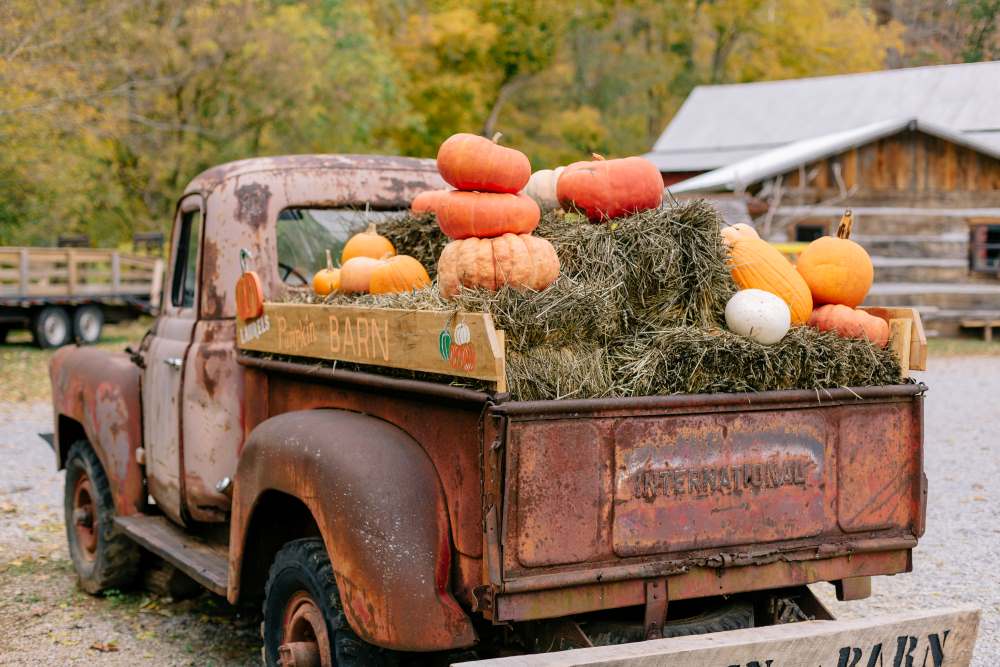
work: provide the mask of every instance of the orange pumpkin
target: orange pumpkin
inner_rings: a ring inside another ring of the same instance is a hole
[[[340,286],[340,270],[333,267],[330,250],[326,249],[326,259],[327,263],[326,268],[318,271],[314,274],[312,282],[314,291],[318,296],[326,296],[332,292],[338,290]]]
[[[803,324],[807,322],[812,312],[812,298],[808,286],[788,260],[775,248],[762,239],[744,236],[740,236],[733,241],[730,250],[730,266],[733,279],[741,289],[761,289],[775,294],[783,299],[789,306],[792,316],[792,324]]]
[[[369,291],[372,276],[382,260],[364,256],[357,256],[349,259],[342,264],[340,271],[340,291],[348,293],[365,293]]]
[[[431,280],[426,270],[418,260],[410,256],[404,255],[396,255],[379,261],[370,277],[369,292],[375,294],[410,292],[431,285]]]
[[[441,253],[438,265],[438,280],[442,295],[449,298],[457,294],[461,286],[473,288],[477,287],[494,291],[505,285],[534,290],[543,290],[555,281],[559,273],[559,260],[551,243],[542,238],[526,234],[521,235],[505,234],[491,239],[470,238],[450,242]]]
[[[243,272],[236,285],[236,298],[237,314],[240,319],[246,321],[260,316],[263,312],[263,303],[264,299],[261,281],[257,273],[251,269]]]
[[[525,187],[531,175],[530,162],[524,154],[517,150],[500,146],[497,142],[501,136],[499,132],[491,140],[474,134],[460,133],[450,137],[441,144],[437,156],[437,167],[444,180],[459,190],[515,194]]]
[[[365,231],[354,235],[345,244],[341,256],[341,266],[353,258],[362,256],[377,259],[396,254],[395,248],[388,239],[378,234],[375,223],[371,223]]]
[[[885,320],[861,310],[838,304],[829,304],[815,309],[808,323],[821,331],[834,331],[844,338],[851,338],[866,339],[878,347],[883,347],[887,344],[889,337],[889,325]]]
[[[556,189],[560,205],[567,211],[576,210],[584,214],[593,222],[657,208],[661,205],[664,187],[662,177],[658,169],[649,161],[640,157],[607,160],[594,153],[594,161],[577,162],[567,166],[558,178]]]
[[[529,234],[536,228],[540,219],[540,210],[536,202],[524,194],[507,194],[476,192],[452,191],[441,196],[437,203],[437,220],[441,229],[451,239],[463,239],[471,237],[488,238],[508,234]]]
[[[432,190],[420,193],[414,198],[411,204],[411,213],[415,214],[430,213],[436,212],[437,204],[443,195],[447,194],[450,190]]]
[[[853,222],[853,213],[848,209],[842,217],[836,237],[824,237],[814,240],[799,254],[796,266],[798,271],[810,288],[814,301],[817,305],[828,304],[841,304],[852,308],[862,304],[873,283],[874,270],[872,261],[864,247],[849,239]]]
[[[760,238],[754,227],[744,223],[738,223],[734,225],[723,227],[721,230],[722,237],[727,246],[731,246],[734,241],[738,238]]]

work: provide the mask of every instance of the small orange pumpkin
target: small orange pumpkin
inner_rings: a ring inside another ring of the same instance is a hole
[[[437,201],[437,220],[441,229],[450,239],[463,239],[472,237],[487,238],[499,236],[505,234],[529,234],[536,228],[540,219],[540,208],[528,195],[521,195],[480,192],[451,191],[444,194]]]
[[[261,281],[257,273],[251,269],[243,272],[237,282],[235,295],[236,299],[237,313],[239,319],[246,321],[259,317],[263,312],[263,305],[264,299]]]
[[[527,183],[531,174],[530,162],[522,152],[498,145],[501,134],[497,133],[492,140],[470,133],[459,133],[450,137],[441,144],[437,156],[437,165],[442,178],[451,185],[460,190],[517,194]]]
[[[759,235],[753,227],[745,223],[738,223],[733,225],[724,227],[721,230],[722,237],[727,246],[731,246],[734,241],[738,238],[759,238]]]
[[[418,260],[410,256],[404,255],[396,255],[380,261],[373,271],[370,277],[369,292],[373,294],[398,293],[413,291],[431,285],[431,280],[426,270]]]
[[[365,231],[355,234],[344,245],[340,259],[342,267],[350,259],[361,256],[377,259],[397,254],[393,245],[387,238],[378,234],[375,223],[371,223]]]
[[[494,291],[505,285],[539,291],[551,285],[559,275],[559,260],[551,243],[545,239],[527,234],[518,235],[506,234],[495,238],[480,239],[474,237],[450,242],[441,253],[438,265],[438,280],[442,295],[449,299],[457,294],[461,286],[482,288]]]
[[[450,190],[432,190],[419,193],[413,200],[411,204],[411,213],[415,214],[430,213],[436,213],[437,205],[443,195],[447,194]]]
[[[811,242],[798,256],[796,268],[810,288],[814,301],[817,305],[828,304],[840,304],[854,308],[863,302],[873,283],[874,270],[872,261],[864,247],[849,239],[853,223],[853,212],[847,209],[840,222],[836,237],[822,237]]]
[[[318,296],[326,296],[332,292],[338,290],[340,286],[340,270],[333,267],[332,262],[331,253],[328,248],[326,251],[326,268],[318,271],[314,274],[312,282],[314,291]]]
[[[733,279],[741,289],[761,289],[772,293],[782,298],[788,305],[791,311],[793,325],[807,323],[812,312],[812,297],[808,286],[788,260],[775,248],[762,239],[739,235],[732,243],[730,250],[730,266]]]
[[[834,331],[844,338],[851,338],[866,339],[878,347],[883,347],[887,344],[889,337],[889,325],[885,320],[861,310],[838,304],[829,304],[820,307],[815,310],[809,320],[810,325],[822,331]]]
[[[348,293],[364,293],[369,292],[372,275],[380,265],[381,260],[363,256],[357,256],[349,259],[342,264],[340,271],[340,291]]]
[[[577,210],[586,215],[590,221],[596,222],[659,207],[662,202],[664,187],[660,171],[649,161],[640,157],[607,160],[595,153],[593,161],[576,162],[566,167],[558,178],[556,187],[559,203],[567,211]]]

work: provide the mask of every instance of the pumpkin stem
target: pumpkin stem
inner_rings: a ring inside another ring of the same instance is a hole
[[[837,237],[841,239],[849,239],[853,223],[853,213],[851,209],[847,209],[843,215],[839,224],[837,232]]]
[[[328,249],[325,250],[327,266],[327,270],[332,271],[333,269],[331,253],[332,252]]]
[[[373,235],[377,235],[377,232],[376,223],[372,222],[370,222],[365,232],[367,234]]]
[[[498,143],[501,137],[503,136],[502,133],[498,131],[493,135],[492,140],[493,143]]]
[[[596,160],[600,161],[604,161],[606,159],[601,155],[596,153],[592,153],[592,157]]]

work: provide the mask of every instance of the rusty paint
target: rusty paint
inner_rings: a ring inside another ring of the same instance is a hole
[[[268,207],[271,197],[271,191],[267,185],[260,183],[250,183],[236,188],[237,207],[235,214],[235,219],[256,229],[262,227],[268,221]]]

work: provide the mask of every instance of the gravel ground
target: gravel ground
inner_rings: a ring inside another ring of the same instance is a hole
[[[0,403],[0,665],[135,665],[138,659],[158,665],[227,665],[258,664],[257,614],[235,611],[220,598],[206,594],[192,601],[175,602],[138,592],[115,592],[98,599],[78,592],[65,546],[62,519],[62,474],[55,471],[53,455],[35,435],[51,429],[51,411],[46,403]],[[876,578],[872,599],[842,604],[833,600],[832,587],[821,585],[816,588],[838,617],[846,618],[970,603],[980,606],[984,614],[973,665],[987,667],[1000,664],[1000,583],[991,560],[1000,553],[1000,460],[995,438],[1000,429],[1000,408],[994,403],[1000,394],[1000,357],[956,357],[931,360],[933,369],[922,377],[931,387],[926,404],[926,469],[930,485],[927,531],[915,553],[913,574]]]

